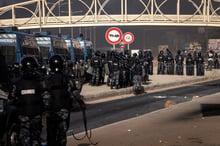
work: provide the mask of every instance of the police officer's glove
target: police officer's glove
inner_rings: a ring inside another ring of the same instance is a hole
[[[12,106],[17,104],[18,101],[16,97],[15,99],[10,99],[7,101],[8,105]]]
[[[86,109],[86,105],[84,101],[82,100],[84,99],[80,99],[79,101],[80,107],[83,111],[84,110]]]
[[[48,111],[50,106],[49,99],[51,98],[51,94],[50,96],[49,92],[46,91],[42,94],[44,105],[45,110]]]
[[[75,90],[74,92],[73,90],[73,96],[79,104],[81,108],[81,109],[85,110],[86,106],[83,100],[83,96],[80,95],[80,91],[79,90]]]

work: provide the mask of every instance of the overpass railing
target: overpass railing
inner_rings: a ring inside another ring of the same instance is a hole
[[[48,0],[31,0],[29,1],[15,4],[3,7],[0,8],[0,26],[16,26],[20,29],[46,28],[59,27],[99,26],[120,26],[124,25],[131,26],[144,25],[148,25],[187,26],[220,26],[220,19],[219,12],[220,8],[219,4],[220,0],[202,0],[196,3],[192,0],[187,1],[193,8],[191,14],[186,14],[182,13],[182,6],[180,0],[175,0],[175,13],[166,13],[162,11],[167,11],[165,5],[169,0],[161,0],[159,4],[157,0],[150,0],[146,1],[142,0],[136,1],[142,5],[143,10],[135,14],[129,13],[128,0],[121,0],[119,13],[111,13],[107,12],[106,8],[109,3],[115,0],[106,0],[101,2],[101,0],[92,0],[90,4],[85,3],[83,0],[77,0],[86,8],[81,15],[74,14],[72,10],[72,6],[74,5],[74,1],[68,0],[59,0],[51,5],[50,6]],[[65,2],[67,6],[67,14],[62,16],[55,11],[60,5]],[[167,10],[169,7],[167,5]]]

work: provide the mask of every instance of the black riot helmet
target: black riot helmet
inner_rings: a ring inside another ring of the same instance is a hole
[[[136,57],[137,57],[137,53],[133,53],[133,56]]]
[[[104,58],[105,58],[105,53],[101,53],[101,57]]]
[[[139,56],[142,56],[143,55],[143,51],[141,50],[139,50],[138,53]]]
[[[100,51],[96,51],[95,54],[95,56],[101,56],[101,52]]]
[[[23,58],[22,58],[20,63],[21,71],[25,72],[28,71],[33,71],[37,69],[38,67],[38,62],[36,58],[32,56],[27,56]]]
[[[67,60],[67,64],[69,68],[72,68],[74,64],[73,61],[69,60],[68,62]]]
[[[55,56],[50,57],[49,61],[49,65],[51,72],[59,72],[63,71],[64,64],[64,60],[62,56],[58,55],[53,55]]]
[[[12,66],[13,69],[15,70],[19,70],[19,63],[13,63]]]

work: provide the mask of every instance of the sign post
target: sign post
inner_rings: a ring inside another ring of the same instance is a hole
[[[120,29],[116,27],[112,27],[110,28],[106,31],[105,36],[107,42],[113,45],[113,49],[115,50],[115,44],[117,44],[121,41],[122,37],[122,33]]]
[[[127,45],[128,47],[127,47],[129,51],[129,45],[130,44],[134,41],[134,35],[130,32],[126,32],[123,36],[123,41],[127,44],[129,44]]]

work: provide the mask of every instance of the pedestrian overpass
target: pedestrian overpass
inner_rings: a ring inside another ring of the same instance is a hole
[[[0,27],[9,26],[15,26],[21,29],[49,28],[66,27],[79,27],[102,26],[172,26],[207,26],[220,27],[220,0],[150,0],[118,0],[116,4],[117,5],[112,12],[109,5],[116,2],[116,0],[92,0],[88,1],[84,0],[58,0],[52,3],[48,0],[29,0],[29,1],[18,3],[0,8]],[[61,15],[61,7],[65,4],[66,13]],[[74,8],[80,6],[84,9],[79,11],[80,14],[76,12]],[[132,5],[137,4],[137,11],[134,11],[134,6],[132,11],[130,10]]]

